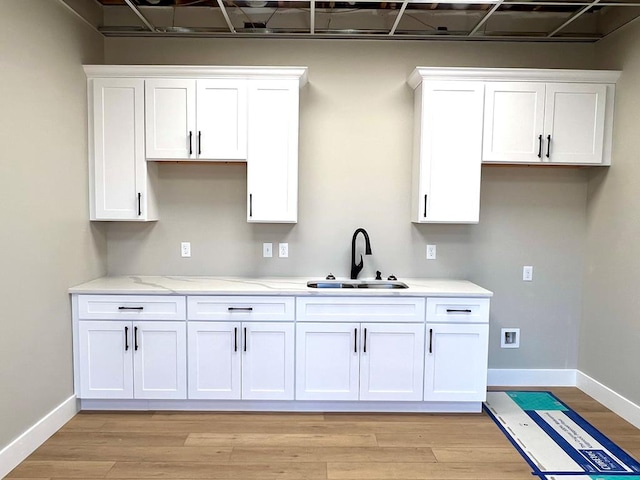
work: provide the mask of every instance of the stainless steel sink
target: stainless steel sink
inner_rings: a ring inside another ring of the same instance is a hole
[[[307,286],[311,288],[323,288],[346,289],[405,289],[409,287],[404,283],[399,281],[373,280],[315,280],[313,281],[308,281]]]

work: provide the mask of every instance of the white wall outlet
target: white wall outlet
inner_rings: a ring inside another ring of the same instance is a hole
[[[533,266],[524,266],[523,269],[523,281],[527,281],[529,282],[533,281]]]
[[[191,247],[190,242],[181,242],[181,256],[184,257],[191,257]]]
[[[436,245],[427,245],[426,248],[426,259],[429,260],[435,260],[436,258]]]
[[[279,257],[282,258],[287,258],[288,256],[288,243],[279,243]]]
[[[273,255],[273,244],[271,243],[263,243],[263,257],[266,258],[271,258]]]
[[[501,328],[501,348],[519,348],[520,344],[520,328]]]

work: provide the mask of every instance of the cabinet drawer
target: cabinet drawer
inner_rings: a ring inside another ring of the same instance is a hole
[[[297,321],[328,322],[425,322],[425,298],[400,298],[378,297],[369,298],[355,297],[298,297],[297,302]]]
[[[489,323],[489,314],[490,298],[427,298],[427,323]]]
[[[79,319],[102,320],[121,320],[125,319],[132,320],[186,320],[186,304],[184,296],[166,296],[162,295],[156,296],[124,295],[79,295],[78,299],[79,313]]]
[[[227,320],[250,321],[293,321],[295,317],[294,305],[295,305],[294,297],[242,296],[189,296],[187,300],[189,320]]]

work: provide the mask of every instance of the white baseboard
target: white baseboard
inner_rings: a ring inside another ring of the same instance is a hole
[[[0,451],[0,478],[3,478],[73,417],[75,416],[78,411],[76,397],[73,395],[59,405],[32,426],[16,439]]]
[[[489,369],[488,374],[488,386],[576,386],[576,369]]]
[[[640,429],[640,407],[601,383],[582,372],[577,371],[577,381],[576,386],[581,390],[593,398],[636,427]]]

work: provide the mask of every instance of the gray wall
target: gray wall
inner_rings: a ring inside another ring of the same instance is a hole
[[[92,227],[88,221],[86,81],[81,64],[103,61],[103,41],[101,36],[72,14],[56,0],[2,0],[0,7],[0,185],[0,218],[2,222],[0,237],[0,297],[2,306],[0,344],[0,450],[73,394],[69,286],[103,274],[106,270],[106,239],[101,227]]]
[[[640,303],[640,293],[637,275],[640,271],[640,164],[638,156],[640,145],[638,114],[640,106],[640,25],[637,21],[599,44],[597,50],[602,67],[624,70],[616,87],[616,102],[614,136],[613,167],[604,172],[594,172],[590,177],[588,194],[587,255],[584,296],[584,312],[580,335],[579,369],[635,403],[640,404]]]
[[[155,224],[112,223],[108,227],[108,274],[159,274],[292,276],[349,275],[350,239],[354,229],[363,225],[371,235],[373,256],[366,258],[363,276],[372,276],[376,269],[399,276],[465,278],[493,290],[490,368],[576,368],[586,222],[587,172],[581,169],[483,167],[481,220],[479,225],[414,225],[409,222],[412,130],[412,92],[405,81],[415,66],[457,66],[593,68],[593,45],[567,45],[359,41],[163,39],[111,39],[106,40],[106,64],[309,65],[309,83],[301,93],[299,224],[293,225],[258,225],[245,223],[246,168],[240,164],[160,164],[159,193],[160,221]],[[520,350],[500,350],[499,329],[505,326],[521,328],[522,341]],[[261,258],[261,243],[288,241],[290,258]],[[437,243],[438,260],[425,261],[425,243]],[[534,265],[534,283],[522,283],[522,265]],[[179,258],[179,242],[191,241],[193,258]]]

